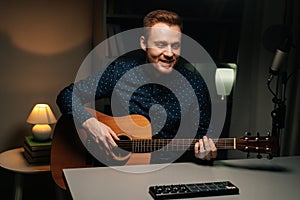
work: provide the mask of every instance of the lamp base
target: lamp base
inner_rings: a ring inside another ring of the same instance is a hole
[[[45,141],[50,139],[51,137],[51,132],[52,130],[50,125],[46,124],[37,124],[33,126],[32,131],[34,140],[41,141]]]

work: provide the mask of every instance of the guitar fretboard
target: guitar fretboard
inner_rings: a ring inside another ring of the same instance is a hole
[[[122,149],[135,153],[147,153],[155,151],[189,151],[194,149],[194,145],[199,140],[193,139],[139,139],[137,140],[122,140],[118,142],[118,146]],[[236,138],[220,138],[218,139],[213,139],[213,140],[215,144],[218,149],[236,149]]]

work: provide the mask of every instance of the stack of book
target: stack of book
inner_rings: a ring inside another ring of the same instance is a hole
[[[24,156],[28,162],[28,163],[33,164],[49,164],[50,162],[50,158],[52,141],[50,140],[41,142],[33,139],[33,136],[27,136],[25,137],[24,146]]]

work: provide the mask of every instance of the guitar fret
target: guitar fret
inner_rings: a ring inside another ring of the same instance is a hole
[[[150,146],[148,140],[145,140],[146,148],[146,152],[150,152],[151,149],[150,148],[151,144]]]
[[[167,143],[167,140],[164,140],[163,146],[165,150],[165,151],[169,151]]]
[[[168,145],[168,140],[164,140],[163,147],[165,150],[165,151],[169,151],[168,147],[167,143]]]
[[[169,150],[169,147],[170,145],[167,144],[169,144],[169,140],[165,140],[164,146],[168,147],[167,148],[167,152],[168,151],[172,151],[173,150],[173,146],[171,145],[171,149],[172,150]]]
[[[147,139],[148,145],[148,152],[152,152],[152,146],[149,139],[148,141]]]
[[[178,139],[178,143],[177,141],[178,147],[178,151],[181,151],[182,149],[183,146],[184,148],[184,144],[182,142],[184,141],[182,139]]]
[[[167,148],[166,152],[167,151],[169,151],[169,147],[170,145],[168,145],[168,140],[165,140],[164,146],[168,147]],[[172,147],[173,146],[171,146],[171,147]]]
[[[139,140],[140,142],[140,153],[143,152],[144,145],[143,144],[143,140]]]
[[[141,144],[141,140],[137,140],[139,141],[138,150],[138,152],[141,152],[142,145]]]

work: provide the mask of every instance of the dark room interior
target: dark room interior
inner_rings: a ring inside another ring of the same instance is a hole
[[[251,132],[254,136],[258,133],[263,136],[270,132],[278,134],[280,144],[279,156],[299,156],[300,128],[300,56],[299,52],[300,44],[300,1],[294,0],[160,0],[147,1],[143,0],[80,0],[76,1],[66,0],[29,0],[25,1],[15,0],[10,1],[0,0],[0,71],[1,77],[0,81],[2,121],[0,128],[0,153],[23,146],[25,136],[31,135],[31,125],[26,120],[34,105],[38,103],[48,103],[57,119],[62,116],[56,103],[56,98],[61,89],[73,82],[84,59],[95,47],[112,34],[108,31],[111,26],[117,26],[119,32],[142,27],[143,16],[151,10],[160,9],[168,9],[179,13],[183,20],[183,32],[203,46],[217,66],[221,68],[231,63],[235,64],[235,79],[232,91],[226,98],[227,112],[221,135],[225,137],[239,137],[244,136],[245,132]],[[23,174],[22,180],[24,184],[23,193],[23,200],[35,200],[39,199],[48,200],[58,199],[59,191],[49,171],[44,173]],[[0,182],[1,200],[8,200],[13,199],[15,179],[15,172],[0,167]],[[272,82],[268,85],[271,65],[277,50],[282,48],[282,43],[285,39],[289,40],[286,59],[279,74],[274,75]],[[246,159],[248,153],[230,150],[219,153],[220,159]],[[279,99],[274,98],[271,88],[277,88],[281,92],[284,85],[284,92]],[[249,158],[256,158],[257,154],[251,154]],[[279,128],[275,123],[280,123]],[[56,128],[54,123],[52,129]]]

